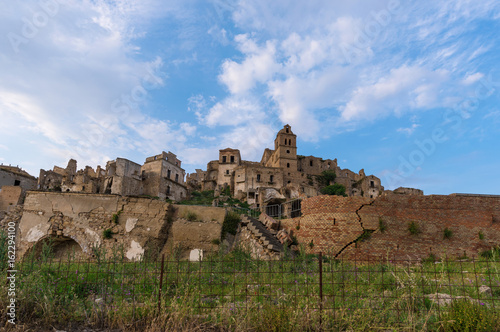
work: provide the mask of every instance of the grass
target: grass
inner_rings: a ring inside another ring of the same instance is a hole
[[[188,210],[185,216],[185,218],[189,221],[194,222],[198,221],[198,216],[195,212],[189,211]]]
[[[267,261],[251,260],[248,252],[238,249],[225,256],[222,252],[207,256],[203,262],[180,261],[166,256],[161,293],[160,288],[160,262],[144,259],[138,262],[125,262],[114,256],[107,257],[102,253],[99,262],[65,262],[51,261],[50,246],[43,250],[44,259],[29,258],[17,264],[17,301],[22,304],[17,310],[18,324],[28,324],[31,330],[64,329],[72,322],[80,327],[84,326],[132,331],[318,331],[377,331],[498,331],[500,327],[500,313],[494,310],[493,301],[500,301],[500,263],[497,256],[484,261],[466,262],[443,261],[439,264],[430,261],[422,264],[394,263],[387,261],[371,264],[324,259],[322,265],[322,301],[320,301],[319,264],[316,256],[301,253],[292,260]],[[424,295],[444,293],[456,296],[468,296],[479,301],[455,301],[450,305],[438,306]],[[5,326],[5,310],[8,299],[4,285],[0,290],[0,323]],[[477,290],[482,283],[492,287],[493,296],[480,295]],[[161,294],[161,309],[158,313],[158,294]],[[6,271],[1,271],[2,277],[5,281]]]
[[[444,239],[448,239],[452,237],[453,233],[450,229],[446,228],[445,228],[443,233],[443,237]]]

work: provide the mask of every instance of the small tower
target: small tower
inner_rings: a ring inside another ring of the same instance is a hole
[[[287,123],[283,129],[279,131],[275,140],[275,148],[272,165],[274,167],[279,167],[283,168],[285,180],[290,178],[293,174],[297,172],[298,168],[297,161],[297,156],[296,135],[291,131],[291,127]],[[284,182],[287,183],[288,181]]]

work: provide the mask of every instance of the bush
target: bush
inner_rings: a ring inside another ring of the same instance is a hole
[[[188,211],[186,214],[185,218],[189,221],[194,222],[198,220],[198,218],[197,214],[191,211]]]
[[[320,186],[325,187],[329,186],[331,182],[335,181],[336,175],[335,171],[330,170],[326,170],[322,172],[321,175],[316,176],[316,179]]]
[[[444,239],[448,239],[452,237],[453,233],[450,229],[446,228],[444,230],[443,237]]]
[[[479,230],[478,236],[480,240],[483,240],[484,238],[484,234],[480,231]]]
[[[381,233],[384,233],[387,228],[387,227],[381,217],[379,217],[379,229]]]
[[[408,231],[413,235],[419,234],[421,231],[419,225],[413,221],[408,225]]]
[[[342,196],[346,197],[347,195],[345,193],[346,189],[343,185],[339,184],[333,184],[335,185],[330,185],[325,187],[320,190],[321,193],[327,195],[333,195]]]
[[[222,239],[224,239],[226,233],[233,234],[231,235],[236,235],[236,234],[240,220],[241,220],[240,215],[232,211],[227,213],[224,219],[222,227]]]
[[[105,229],[103,232],[103,238],[107,239],[111,239],[112,238],[112,234],[113,234],[111,229]]]
[[[442,315],[440,320],[444,323],[441,331],[495,331],[498,327],[498,318],[493,311],[487,309],[484,303],[476,303],[466,300],[460,300],[452,302],[450,309],[447,313]]]

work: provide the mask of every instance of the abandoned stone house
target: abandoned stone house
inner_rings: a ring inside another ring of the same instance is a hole
[[[372,175],[366,176],[363,169],[357,173],[338,167],[337,160],[325,159],[312,156],[305,156],[297,155],[297,138],[289,125],[285,125],[277,134],[274,144],[274,149],[265,149],[260,162],[256,162],[241,160],[240,150],[228,148],[219,151],[219,159],[208,162],[206,172],[197,168],[196,173],[188,174],[186,180],[190,188],[200,190],[214,190],[217,196],[223,188],[229,187],[232,195],[256,208],[267,205],[278,204],[286,200],[315,196],[319,194],[320,185],[316,179],[323,171],[332,170],[337,174],[333,183],[338,183],[344,185],[348,196],[360,196],[370,198],[375,198],[383,192],[380,179]]]
[[[14,206],[21,203],[26,191],[36,189],[37,179],[22,169],[17,166],[6,165],[0,164],[0,211],[6,211],[10,206]]]
[[[38,189],[44,191],[52,191],[111,194],[126,196],[136,196],[145,195],[178,201],[187,197],[187,188],[184,181],[185,172],[181,167],[181,161],[171,152],[162,152],[161,154],[147,158],[143,166],[124,158],[118,158],[107,162],[105,169],[98,165],[95,171],[89,165],[77,172],[77,161],[71,158],[66,168],[55,166],[53,170],[46,171],[41,168],[38,183]]]

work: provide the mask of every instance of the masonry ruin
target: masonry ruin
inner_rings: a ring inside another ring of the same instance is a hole
[[[224,188],[230,188],[231,195],[249,204],[254,208],[261,208],[267,205],[278,204],[288,200],[315,196],[319,195],[320,185],[318,178],[325,171],[335,172],[335,179],[327,184],[340,184],[345,187],[347,196],[375,198],[382,194],[384,189],[379,178],[373,175],[366,176],[362,168],[357,174],[348,169],[341,169],[337,164],[337,159],[323,159],[318,157],[297,155],[297,138],[289,125],[285,125],[277,134],[274,144],[274,149],[265,148],[260,162],[255,162],[242,160],[240,150],[228,148],[219,151],[219,159],[208,162],[206,172],[197,168],[196,173],[188,174],[186,180],[191,189],[204,190],[214,190],[217,197]]]

